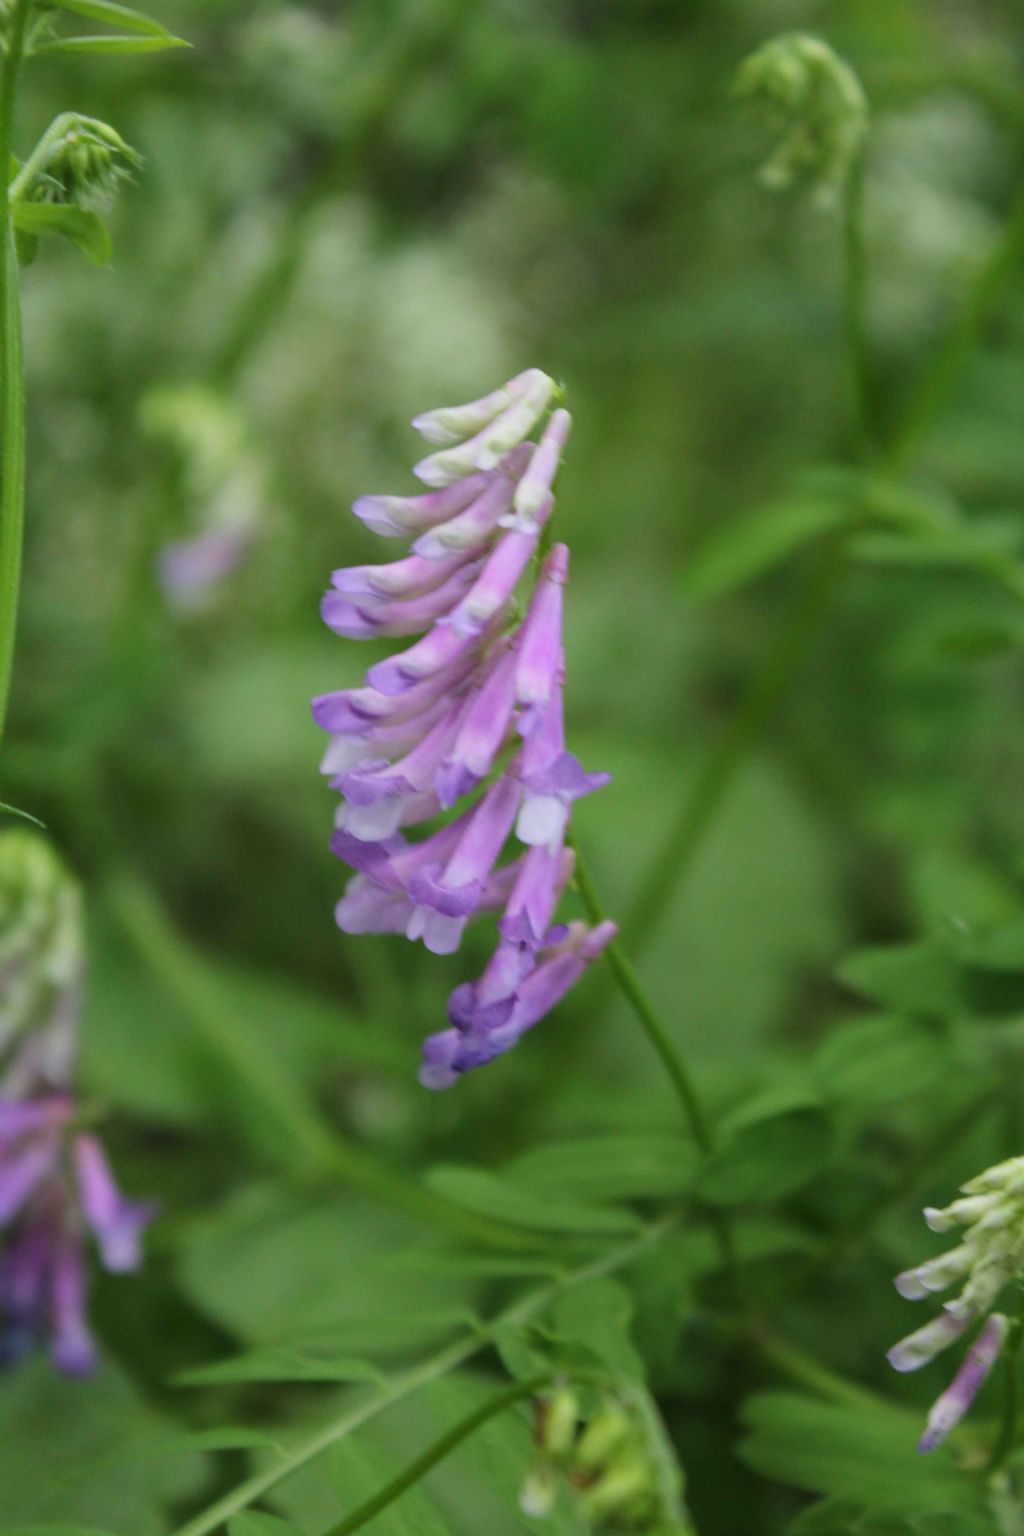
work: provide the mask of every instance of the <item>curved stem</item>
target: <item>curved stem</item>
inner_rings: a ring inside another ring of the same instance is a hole
[[[122,875],[108,890],[109,901],[123,929],[154,974],[159,976],[185,1007],[207,1046],[214,1051],[252,1098],[264,1120],[277,1130],[295,1171],[333,1175],[421,1221],[469,1241],[503,1249],[535,1250],[536,1240],[522,1231],[462,1209],[351,1143],[317,1113],[253,1031],[240,1030],[232,1023],[232,1001],[223,995],[218,977],[179,935],[150,887],[132,875]]]
[[[862,456],[869,456],[877,442],[877,412],[866,320],[866,292],[867,266],[864,232],[864,159],[862,150],[856,157],[848,173],[843,204],[844,273],[842,308],[844,337]]]
[[[492,1323],[459,1340],[319,1426],[301,1435],[273,1466],[248,1479],[178,1529],[173,1536],[206,1536],[329,1448],[412,1393],[462,1365],[488,1347],[501,1329],[526,1325],[542,1314],[555,1299],[576,1286],[627,1267],[674,1228],[674,1220],[666,1219],[651,1225],[628,1243],[573,1271],[506,1308]]]
[[[401,1472],[348,1516],[327,1531],[323,1536],[349,1536],[394,1502],[419,1481],[481,1426],[521,1400],[536,1393],[553,1380],[552,1373],[544,1373],[516,1383],[481,1404],[453,1426]]]
[[[617,937],[607,946],[605,953],[619,986],[660,1059],[671,1081],[699,1150],[705,1154],[713,1150],[714,1140],[711,1124],[685,1062],[676,1047],[666,1025],[647,996],[637,974],[620,941]],[[588,916],[595,925],[606,921],[607,917],[588,868],[577,845],[573,843],[576,855],[574,878]]]
[[[715,1149],[715,1135],[711,1121],[684,1059],[674,1042],[667,1026],[649,998],[620,940],[616,937],[604,952],[621,990],[662,1063],[675,1091],[699,1151],[706,1156]],[[709,1214],[736,1307],[743,1311],[744,1300],[739,1263],[732,1227],[728,1215],[717,1207],[709,1207]],[[575,856],[574,879],[588,916],[595,925],[605,921],[607,917],[586,863],[574,841]]]
[[[7,14],[6,47],[0,72],[0,171],[4,188],[0,240],[0,410],[2,417],[2,468],[0,472],[0,743],[3,736],[10,691],[16,633],[23,536],[25,460],[25,405],[18,274],[9,188],[9,169],[12,161],[14,116],[18,76],[24,53],[25,35],[31,0],[15,0]]]

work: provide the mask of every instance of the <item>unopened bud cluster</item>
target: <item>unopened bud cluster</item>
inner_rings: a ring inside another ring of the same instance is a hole
[[[1006,1316],[992,1310],[1005,1286],[1024,1275],[1024,1156],[995,1165],[961,1187],[962,1197],[943,1209],[927,1208],[924,1214],[929,1228],[938,1233],[958,1232],[961,1240],[955,1248],[895,1277],[898,1291],[908,1299],[917,1300],[961,1284],[959,1293],[945,1304],[937,1317],[892,1347],[887,1358],[897,1371],[914,1371],[924,1366],[977,1323],[986,1319],[952,1384],[933,1406],[920,1450],[928,1451],[941,1442],[967,1411],[1000,1352],[1010,1327]]]
[[[0,835],[0,1367],[18,1361],[40,1336],[48,1336],[54,1364],[70,1375],[90,1371],[96,1355],[86,1320],[86,1238],[91,1233],[107,1270],[122,1271],[138,1267],[141,1231],[153,1213],[149,1207],[122,1198],[97,1137],[84,1131],[75,1095],[79,1013],[85,969],[79,891],[42,836],[16,828]]]
[[[760,172],[765,185],[782,191],[801,186],[814,187],[827,199],[846,178],[863,142],[868,122],[867,100],[858,79],[848,65],[820,38],[794,32],[771,40],[747,57],[738,71],[734,91],[759,107],[779,141]]]
[[[536,1436],[538,1457],[523,1485],[519,1503],[524,1514],[539,1518],[551,1513],[561,1484],[572,1489],[584,1518],[594,1530],[643,1534],[663,1530],[665,1518],[656,1466],[644,1427],[626,1403],[612,1395],[602,1395],[591,1412],[584,1414],[577,1391],[566,1383],[538,1404]]]
[[[142,163],[141,156],[106,122],[74,113],[66,113],[54,120],[27,163],[32,176],[18,194],[32,201],[86,205],[109,201],[122,182],[131,179]]]

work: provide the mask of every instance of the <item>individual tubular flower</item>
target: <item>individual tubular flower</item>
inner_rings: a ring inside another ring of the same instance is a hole
[[[549,377],[534,368],[471,404],[425,413],[413,424],[437,449],[414,470],[432,490],[416,497],[362,496],[352,509],[367,526],[384,536],[412,538],[412,553],[386,565],[363,565],[335,571],[321,611],[329,627],[349,638],[419,635],[406,649],[370,666],[364,685],[322,695],[313,701],[314,719],[332,736],[320,767],[342,797],[331,850],[356,871],[335,913],[346,933],[403,933],[439,955],[456,951],[469,920],[500,911],[498,947],[480,979],[456,988],[449,1003],[450,1027],[426,1041],[421,1079],[428,1087],[447,1087],[462,1073],[503,1053],[547,1013],[614,936],[614,925],[556,927],[553,914],[573,868],[565,838],[573,801],[608,782],[608,775],[586,773],[564,743],[562,618],[569,557],[566,545],[554,544],[537,569],[542,534],[554,508],[553,483],[572,424]],[[405,832],[451,810],[455,817],[413,842]],[[533,592],[520,616],[520,593],[533,567]],[[526,850],[505,863],[510,839]]]
[[[1006,1284],[1024,1275],[1024,1156],[996,1165],[961,1187],[964,1196],[943,1209],[929,1208],[924,1212],[927,1224],[935,1232],[959,1231],[963,1240],[952,1250],[898,1275],[894,1281],[902,1296],[915,1301],[960,1283],[960,1293],[946,1303],[937,1317],[895,1345],[888,1353],[889,1362],[899,1371],[914,1371],[925,1365],[982,1319],[986,1319],[949,1389],[935,1402],[919,1449],[925,1453],[940,1443],[966,1412],[999,1354],[1010,1324],[1002,1314],[992,1310]]]
[[[0,835],[0,1280],[0,1365],[16,1363],[40,1336],[49,1335],[52,1360],[65,1373],[78,1376],[92,1370],[96,1354],[86,1318],[87,1274],[86,1241],[91,1233],[105,1268],[119,1273],[139,1267],[141,1232],[153,1215],[152,1207],[122,1197],[97,1137],[82,1130],[73,1090],[84,963],[78,891],[40,836],[17,829]]]

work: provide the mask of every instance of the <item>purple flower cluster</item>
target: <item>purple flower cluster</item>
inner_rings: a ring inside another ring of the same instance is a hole
[[[996,1165],[961,1186],[961,1196],[945,1208],[927,1208],[924,1213],[928,1227],[938,1233],[957,1233],[957,1246],[898,1275],[894,1281],[900,1294],[911,1301],[929,1298],[960,1284],[961,1288],[930,1321],[888,1350],[889,1363],[900,1372],[917,1371],[985,1320],[947,1390],[934,1402],[919,1449],[926,1453],[939,1444],[965,1415],[999,1356],[1011,1326],[1005,1315],[992,1309],[1004,1288],[1024,1275],[1024,1158],[1018,1157]]]
[[[0,1260],[0,1301],[5,1327],[0,1339],[0,1364],[14,1363],[24,1355],[40,1333],[50,1333],[53,1363],[70,1376],[88,1374],[95,1366],[96,1353],[85,1315],[87,1281],[84,1248],[86,1230],[94,1234],[105,1269],[116,1272],[136,1269],[141,1261],[140,1235],[153,1212],[149,1206],[122,1198],[98,1139],[90,1134],[73,1134],[74,1102],[69,1096],[53,1092],[25,1102],[0,1101],[0,1225],[6,1236]]]
[[[354,514],[382,537],[411,538],[411,553],[391,563],[337,570],[321,607],[324,621],[347,638],[419,636],[408,648],[370,667],[364,686],[325,694],[313,701],[314,720],[332,736],[320,766],[341,798],[331,850],[355,871],[336,910],[337,923],[347,933],[403,933],[438,955],[457,951],[467,922],[483,913],[499,912],[497,949],[479,980],[458,986],[448,1002],[450,1027],[425,1041],[421,1081],[430,1088],[449,1087],[460,1074],[496,1058],[550,1011],[615,934],[613,923],[553,925],[555,910],[572,872],[573,854],[564,844],[573,801],[607,783],[609,775],[585,772],[564,742],[562,610],[570,553],[555,543],[541,561],[532,594],[520,618],[516,592],[540,557],[542,536],[555,504],[552,487],[571,425],[567,410],[552,407],[555,383],[539,370],[529,370],[475,403],[428,412],[412,423],[437,450],[414,467],[430,491],[413,497],[369,496],[355,501]],[[467,807],[414,841],[405,831],[451,812],[474,795]],[[499,861],[512,838],[526,850],[505,863]]]
[[[86,1244],[91,1233],[105,1269],[119,1273],[139,1267],[141,1232],[153,1213],[152,1207],[122,1197],[98,1139],[83,1129],[73,1090],[83,969],[78,892],[42,838],[19,829],[0,836],[0,1367],[18,1362],[38,1338],[48,1336],[53,1363],[64,1373],[81,1376],[94,1368],[96,1353],[85,1314],[88,1283]]]

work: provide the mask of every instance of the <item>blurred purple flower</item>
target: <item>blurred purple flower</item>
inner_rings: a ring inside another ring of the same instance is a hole
[[[329,627],[349,638],[421,635],[407,649],[371,666],[363,686],[319,696],[313,703],[314,718],[332,737],[320,766],[342,798],[331,849],[356,872],[335,912],[346,933],[403,933],[441,955],[458,949],[466,923],[485,912],[501,912],[498,947],[480,980],[457,987],[449,1003],[450,1028],[427,1040],[421,1079],[429,1087],[447,1087],[458,1075],[506,1051],[553,1007],[614,935],[615,925],[552,927],[555,908],[572,872],[565,839],[573,801],[609,782],[607,774],[587,774],[564,744],[562,615],[569,556],[565,544],[553,545],[540,567],[523,619],[517,618],[518,593],[554,507],[553,485],[572,422],[567,411],[552,406],[556,386],[535,368],[471,404],[425,413],[413,425],[438,449],[414,468],[431,490],[415,497],[361,496],[352,510],[368,527],[387,537],[411,537],[412,553],[390,564],[336,570],[321,610]],[[423,839],[410,843],[403,832],[461,804],[479,789],[481,797]],[[527,852],[507,863],[501,861],[513,832]],[[526,440],[545,420],[538,444]]]

